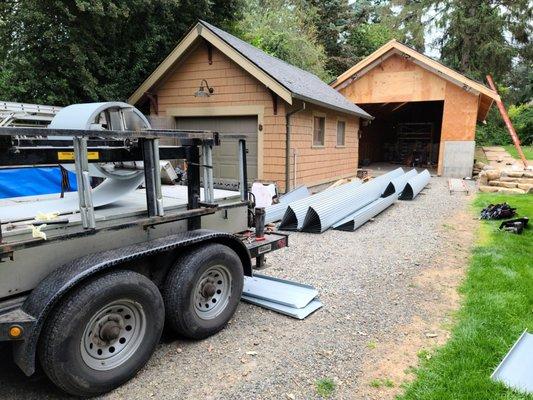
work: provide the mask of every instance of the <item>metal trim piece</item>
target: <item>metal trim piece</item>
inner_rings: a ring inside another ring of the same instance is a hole
[[[533,334],[530,334],[525,330],[506,355],[491,375],[491,379],[497,382],[500,382],[511,388],[524,393],[533,394],[533,357],[530,356],[533,354]]]
[[[240,300],[262,307],[300,320],[304,319],[311,314],[323,306],[323,304],[317,299],[313,299],[309,304],[302,308],[297,309],[286,306],[273,302],[243,295]]]
[[[318,296],[318,291],[311,286],[298,283],[273,277],[264,275],[255,274],[251,277],[245,277],[243,295],[272,302],[292,308],[299,309],[308,305],[312,300]]]
[[[399,198],[401,200],[413,200],[418,194],[429,182],[431,177],[429,171],[426,169],[413,178],[409,179],[403,191]]]

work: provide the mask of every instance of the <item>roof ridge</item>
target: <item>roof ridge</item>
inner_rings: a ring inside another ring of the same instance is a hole
[[[327,84],[326,82],[325,82],[316,75],[311,72],[289,63],[284,60],[271,55],[259,48],[228,32],[224,31],[221,29],[203,20],[199,19],[199,22],[206,26],[209,29],[214,28],[214,29],[222,31],[227,34],[231,36],[244,44],[249,46],[263,53],[270,58],[277,61],[277,62],[281,62],[292,68],[297,69],[304,73],[308,74],[317,79]],[[244,56],[249,59],[245,54],[241,54]]]

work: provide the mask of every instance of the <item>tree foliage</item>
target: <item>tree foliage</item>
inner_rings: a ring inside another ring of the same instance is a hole
[[[454,68],[474,79],[483,80],[487,73],[491,73],[497,81],[504,79],[513,66],[513,58],[521,56],[521,49],[527,46],[531,35],[531,26],[532,10],[530,0],[446,0],[441,2],[442,6],[441,16],[438,22],[439,26],[443,28],[443,35],[439,40],[442,61]]]
[[[531,101],[533,93],[533,46],[532,35],[533,7],[530,0],[205,0],[6,0],[0,2],[0,99],[5,100],[64,105],[75,102],[126,99],[172,49],[199,17],[226,29],[270,54],[317,75],[326,81],[340,74],[390,40],[394,38],[422,52],[430,50],[432,54],[440,54],[440,62],[474,79],[484,81],[486,73],[491,73],[500,87],[505,103],[511,105],[509,112],[524,142],[531,141],[531,106],[521,106]],[[509,140],[498,112],[492,109],[485,125],[478,129],[480,141],[505,143]]]
[[[313,22],[316,10],[312,7],[304,8],[302,3],[297,1],[271,0],[248,0],[242,20],[237,23],[235,27],[236,34],[246,41],[268,53],[291,64],[313,73],[325,80],[329,79],[329,74],[326,69],[326,54],[323,47],[317,40],[317,32]]]
[[[307,9],[313,9],[317,11],[314,14],[315,17],[313,22],[316,27],[318,41],[323,47],[327,56],[325,67],[333,76],[337,76],[352,66],[356,58],[352,49],[347,42],[347,37],[356,24],[354,17],[354,9],[350,4],[348,0],[304,0]]]
[[[233,18],[238,18],[241,0],[40,0],[14,0],[2,3],[0,26],[0,98],[12,101],[45,103],[62,105],[77,102],[126,99],[178,42],[181,37],[199,17],[221,26],[230,26]]]

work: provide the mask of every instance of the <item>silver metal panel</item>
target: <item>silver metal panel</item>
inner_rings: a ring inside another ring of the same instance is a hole
[[[407,183],[407,181],[417,175],[416,169],[413,169],[402,175],[391,180],[384,193],[385,196],[396,194],[397,197],[402,193]]]
[[[270,206],[265,208],[265,223],[269,223],[281,220],[286,211],[288,206],[294,202],[301,199],[308,198],[310,195],[308,188],[306,186],[302,186],[297,188],[284,195],[280,199],[280,203],[276,204]]]
[[[350,231],[354,231],[364,224],[370,219],[374,217],[393,204],[397,199],[396,193],[385,197],[383,197],[376,200],[352,214],[340,221],[332,225],[332,227],[339,230]]]
[[[3,223],[32,219],[39,213],[51,213],[58,212],[61,214],[71,213],[79,209],[78,192],[70,192],[65,194],[63,199],[56,198],[44,200],[43,199],[30,202],[24,198],[12,199],[12,204],[7,207],[0,207],[0,219]],[[93,190],[93,207],[100,207],[117,201],[140,186],[144,180],[144,176],[141,174],[129,180],[117,179],[108,178]]]
[[[490,377],[495,381],[500,382],[511,388],[524,393],[533,394],[533,335],[524,331],[520,337]]]
[[[318,291],[311,286],[263,275],[256,274],[252,277],[245,277],[243,295],[272,302],[292,308],[302,308],[308,305],[314,298],[318,296]]]
[[[244,301],[291,317],[302,320],[323,306],[323,304],[317,299],[312,300],[308,305],[302,308],[297,309],[286,306],[273,302],[243,295],[240,299]]]
[[[49,126],[49,128],[62,129],[91,129],[100,113],[108,109],[115,108],[130,110],[136,114],[145,124],[145,128],[149,128],[150,125],[146,117],[131,105],[123,102],[100,102],[98,103],[92,103],[74,104],[61,109],[55,116]]]
[[[286,210],[280,224],[280,229],[287,230],[300,230],[303,226],[304,220],[310,205],[320,202],[329,197],[332,197],[344,192],[352,190],[362,185],[362,181],[356,179],[355,181],[333,188],[325,190],[316,194],[303,199],[292,202]]]
[[[429,182],[431,178],[430,174],[428,170],[425,170],[413,177],[414,178],[409,179],[404,189],[399,197],[400,200],[413,200],[418,194]]]
[[[310,205],[304,221],[302,230],[306,232],[319,233],[326,231],[334,224],[380,197],[392,179],[404,174],[402,167],[395,170],[380,176],[354,189],[336,194],[332,197],[328,197],[317,203]]]
[[[472,173],[475,149],[475,141],[446,141],[441,142],[441,146],[444,146],[442,175],[448,177],[454,177],[458,178],[471,177]]]
[[[305,198],[309,197],[310,195],[309,189],[305,186],[299,186],[299,187],[292,190],[287,193],[286,193],[279,198],[279,202],[283,204],[289,204],[295,201]]]

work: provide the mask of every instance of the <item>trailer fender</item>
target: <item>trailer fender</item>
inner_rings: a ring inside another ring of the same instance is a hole
[[[35,372],[36,360],[36,349],[41,330],[50,312],[63,296],[82,281],[98,273],[111,269],[120,264],[163,252],[207,242],[214,242],[226,245],[234,250],[242,261],[245,276],[252,276],[250,253],[242,241],[232,234],[208,230],[200,229],[123,247],[81,257],[65,264],[51,272],[31,293],[22,306],[22,310],[36,319],[30,331],[25,336],[25,340],[13,343],[13,355],[16,363],[26,375],[30,376]]]

